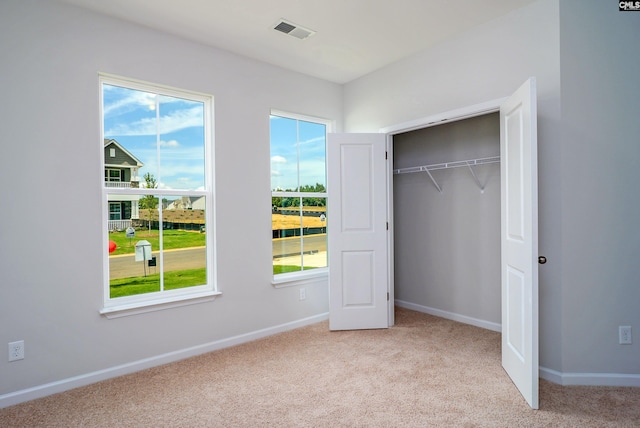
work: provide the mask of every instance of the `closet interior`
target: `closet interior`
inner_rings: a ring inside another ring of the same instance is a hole
[[[396,301],[418,310],[497,330],[501,322],[500,233],[501,221],[500,198],[500,133],[499,114],[496,112],[393,135],[394,283]]]

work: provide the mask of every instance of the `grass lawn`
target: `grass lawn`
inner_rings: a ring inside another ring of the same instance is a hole
[[[160,273],[148,275],[114,279],[110,280],[110,297],[114,298],[156,292],[160,292]],[[118,247],[111,255],[135,254],[135,244],[141,240],[149,241],[154,252],[159,249],[159,230],[137,230],[134,238],[127,238],[125,232],[115,232],[109,233],[109,240],[114,241]],[[163,230],[163,246],[164,250],[181,248],[200,247],[205,246],[206,234],[194,231],[174,230]],[[164,272],[165,290],[169,290],[206,284],[206,268]],[[284,273],[300,271],[300,266],[292,265],[273,265],[273,275]],[[304,270],[313,269],[313,267],[305,267]]]
[[[137,230],[134,238],[127,238],[125,232],[115,232],[109,233],[109,240],[114,241],[118,248],[110,255],[134,254],[136,241],[145,240],[151,243],[153,251],[159,250],[159,230],[149,230]],[[205,246],[206,234],[193,231],[175,230],[163,230],[163,250],[173,249]]]
[[[293,272],[297,272],[300,271],[300,266],[290,265],[274,265],[273,268],[273,274],[275,275],[283,273]],[[315,267],[304,267],[303,271],[304,270],[312,269]]]
[[[110,281],[110,297],[113,298],[156,292],[160,291],[160,273],[143,276],[114,279]],[[205,284],[206,282],[206,268],[188,270],[164,272],[165,290],[169,290]],[[273,266],[274,274],[300,271],[300,266],[290,265],[279,266]],[[304,269],[312,269],[310,266]]]
[[[156,292],[160,291],[160,273],[145,276],[115,279],[110,281],[110,296],[113,298]],[[205,284],[206,282],[206,268],[196,269],[166,272],[164,274],[165,290],[169,290]]]

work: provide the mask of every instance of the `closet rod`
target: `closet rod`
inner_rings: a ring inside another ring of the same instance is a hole
[[[394,174],[398,174],[413,173],[460,167],[481,165],[501,162],[499,156],[494,156],[496,157],[491,157],[467,160],[457,161],[435,164],[402,168],[392,170]]]
[[[472,166],[491,164],[500,162],[500,156],[494,156],[496,157],[491,157],[449,162],[436,164],[402,168],[393,170],[393,174],[401,174],[422,172],[426,172],[439,192],[442,193],[442,190],[434,178],[430,171],[460,167],[468,167],[476,183],[482,192],[484,191],[484,187],[482,186],[475,173]]]

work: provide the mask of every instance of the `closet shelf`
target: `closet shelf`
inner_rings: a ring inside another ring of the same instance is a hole
[[[394,174],[404,174],[411,173],[426,172],[439,192],[442,193],[441,189],[437,182],[434,178],[430,171],[461,167],[468,167],[476,183],[482,192],[484,191],[484,186],[479,181],[472,167],[474,166],[498,163],[501,161],[499,155],[494,157],[480,158],[476,159],[457,161],[420,166],[401,168],[392,170]]]

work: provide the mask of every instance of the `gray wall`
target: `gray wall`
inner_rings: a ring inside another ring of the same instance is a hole
[[[26,359],[10,363],[0,357],[0,400],[13,393],[118,367],[125,371],[138,363],[164,355],[168,358],[205,351],[210,343],[325,314],[328,310],[327,278],[305,285],[307,299],[300,302],[297,287],[275,289],[271,284],[271,230],[269,124],[270,108],[336,120],[340,130],[342,114],[342,87],[157,32],[51,1],[5,0],[0,2],[0,141],[2,145],[0,172],[4,200],[10,203],[0,211],[0,350],[10,341],[25,339]],[[105,175],[100,163],[103,144],[100,133],[98,72],[105,72],[214,95],[215,113],[216,214],[218,285],[223,295],[212,302],[109,320],[100,316],[103,288],[101,187]]]
[[[562,371],[583,373],[596,372],[634,374],[640,387],[640,229],[637,224],[640,217],[640,83],[640,12],[618,12],[617,2],[571,0],[560,2],[561,29],[562,147],[562,175],[558,184],[562,186],[563,200],[558,210],[562,213],[562,294]],[[618,325],[631,325],[635,334],[633,345],[618,345]]]
[[[443,193],[440,193],[425,172],[394,175],[394,217],[395,299],[422,306],[422,310],[437,313],[441,311],[472,319],[468,321],[497,328],[501,325],[500,246],[500,167],[498,163],[473,167],[483,190],[477,185],[468,167],[431,171]],[[396,135],[393,144],[394,169],[495,156],[500,156],[499,114],[494,113]]]

